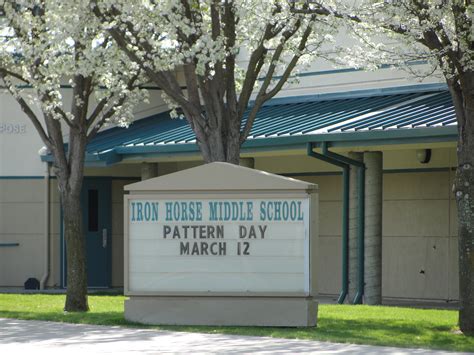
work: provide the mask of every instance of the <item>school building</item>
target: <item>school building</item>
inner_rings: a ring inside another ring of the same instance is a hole
[[[383,178],[382,231],[382,291],[384,298],[449,301],[458,299],[458,282],[456,206],[451,190],[456,164],[457,127],[453,105],[445,85],[434,77],[418,84],[401,71],[385,68],[372,72],[350,69],[334,69],[327,66],[302,73],[299,85],[288,87],[261,109],[249,138],[242,148],[242,164],[261,170],[318,184],[320,193],[318,278],[320,295],[338,295],[341,289],[343,263],[342,240],[344,220],[343,205],[349,193],[344,186],[341,166],[320,158],[328,151],[354,159],[368,157],[375,151],[380,160],[380,173]],[[83,208],[87,247],[89,286],[97,288],[123,287],[123,216],[124,186],[133,182],[182,170],[202,164],[193,132],[183,119],[171,119],[158,91],[153,91],[151,104],[136,108],[136,120],[127,128],[109,128],[100,133],[88,146],[83,194]],[[34,277],[41,281],[42,288],[61,288],[67,286],[61,216],[56,180],[51,171],[51,156],[41,150],[43,146],[33,126],[8,95],[1,95],[0,107],[0,287],[22,287],[27,278]]]

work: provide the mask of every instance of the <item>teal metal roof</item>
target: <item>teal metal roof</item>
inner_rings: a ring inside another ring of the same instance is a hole
[[[456,139],[456,118],[449,92],[444,90],[380,95],[367,97],[309,100],[303,96],[299,102],[297,97],[287,101],[280,99],[261,108],[247,141],[242,150],[283,149],[309,142],[333,142],[333,145],[342,145],[351,146],[379,139],[382,144],[409,139],[413,142],[420,141],[452,141]],[[87,148],[87,161],[92,162],[104,162],[108,164],[120,161],[124,155],[143,154],[165,155],[198,152],[194,134],[184,119],[171,119],[168,111],[153,116],[135,121],[127,128],[112,128],[99,133]]]
[[[455,123],[455,115],[449,92],[437,92],[435,93],[420,93],[389,95],[361,98],[352,98],[336,100],[309,102],[267,106],[262,108],[251,132],[249,138],[272,137],[290,135],[332,134],[351,131],[399,129],[406,128],[444,126]]]

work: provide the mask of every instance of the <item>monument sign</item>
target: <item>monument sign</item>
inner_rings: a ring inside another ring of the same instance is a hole
[[[315,325],[317,306],[314,296],[316,292],[315,267],[315,254],[317,250],[317,187],[311,184],[225,163],[212,163],[207,165],[125,186],[131,193],[125,197],[125,293],[130,297],[125,306],[125,318],[139,322],[161,324],[254,325],[285,326],[306,326]]]

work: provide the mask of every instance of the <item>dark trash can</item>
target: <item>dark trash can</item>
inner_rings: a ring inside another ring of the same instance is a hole
[[[40,282],[35,278],[29,278],[24,284],[24,289],[27,290],[39,290],[40,288]]]

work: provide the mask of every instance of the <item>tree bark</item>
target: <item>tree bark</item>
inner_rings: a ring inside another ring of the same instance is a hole
[[[88,310],[87,287],[86,255],[85,240],[83,232],[83,227],[82,210],[80,200],[80,196],[81,188],[77,191],[69,190],[62,194],[62,204],[64,216],[64,231],[66,244],[67,264],[67,292],[66,297],[65,310],[79,312]]]
[[[459,267],[459,294],[460,300],[459,323],[460,328],[463,333],[473,335],[474,331],[474,80],[474,74],[462,80],[463,86],[451,82],[450,87],[458,119],[458,137],[457,156],[458,162],[453,189],[457,203]]]
[[[83,176],[85,151],[87,139],[83,130],[76,128],[69,130],[69,146],[67,154],[70,157],[66,159],[66,152],[63,145],[58,148],[55,146],[52,153],[55,159],[55,174],[58,180],[64,221],[64,234],[66,245],[67,269],[67,291],[66,296],[65,311],[74,312],[84,312],[89,310],[87,295],[87,283],[86,248],[85,237],[83,231],[83,224],[81,200],[81,194],[83,182]],[[58,122],[51,119],[47,122],[52,125],[50,130],[56,132],[52,126],[58,125]]]
[[[232,124],[233,120],[226,117],[221,117],[218,121],[225,122],[232,122],[224,129],[220,126],[214,127],[206,126],[204,129],[200,127],[195,127],[195,131],[199,148],[205,162],[207,163],[219,161],[222,162],[228,162],[239,166],[240,152],[240,125],[236,124]]]
[[[474,202],[473,198],[474,194],[474,159],[472,151],[466,153],[466,149],[461,149],[458,153],[458,158],[461,163],[458,167],[456,173],[455,190],[458,214],[458,239],[459,261],[459,287],[460,301],[459,324],[461,331],[465,334],[474,334]],[[474,138],[474,134],[471,138]]]

